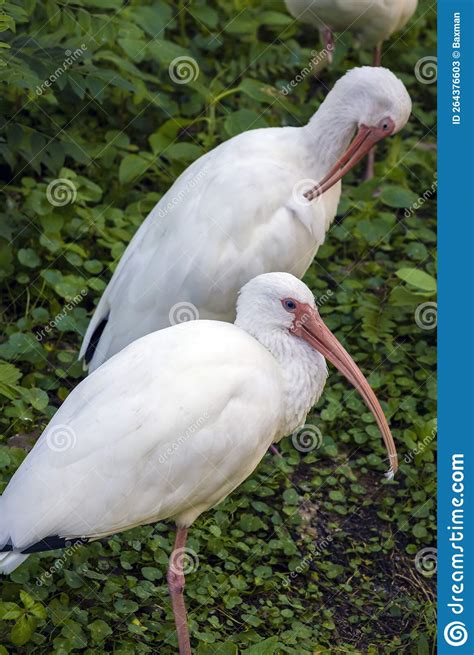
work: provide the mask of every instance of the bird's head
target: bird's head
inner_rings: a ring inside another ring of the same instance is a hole
[[[380,429],[389,456],[390,466],[388,477],[392,477],[398,467],[397,453],[391,432],[379,402],[368,382],[354,361],[338,340],[321,319],[312,293],[304,283],[289,273],[267,273],[255,277],[241,289],[237,305],[237,316],[236,323],[245,329],[249,326],[258,324],[258,331],[283,331],[292,338],[303,340],[336,367],[357,390],[373,414]]]
[[[350,70],[338,80],[321,107],[322,113],[332,117],[335,132],[339,129],[338,122],[348,127],[355,136],[347,149],[315,187],[305,195],[310,200],[322,194],[335,184],[364,157],[377,142],[400,131],[408,121],[412,107],[411,99],[402,81],[386,68],[366,66]],[[318,111],[314,123],[310,121],[309,128],[317,124]]]

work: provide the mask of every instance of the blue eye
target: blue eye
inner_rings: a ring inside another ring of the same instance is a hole
[[[282,301],[282,303],[284,307],[287,311],[295,311],[297,306],[295,301],[291,299],[286,299]]]

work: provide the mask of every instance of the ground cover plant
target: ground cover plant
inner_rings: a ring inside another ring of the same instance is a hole
[[[186,595],[193,641],[197,655],[341,654],[346,653],[429,655],[435,651],[435,358],[436,296],[435,3],[423,0],[406,30],[386,43],[383,62],[405,82],[414,103],[412,119],[402,133],[378,146],[374,180],[361,184],[362,166],[346,177],[337,218],[305,279],[318,298],[321,314],[358,363],[381,399],[399,449],[402,468],[394,481],[384,481],[385,456],[378,430],[360,398],[332,368],[324,395],[302,430],[281,444],[282,458],[267,455],[253,476],[216,509],[203,515],[191,530]],[[0,492],[62,401],[84,375],[76,355],[91,312],[135,230],[180,172],[202,153],[243,130],[276,125],[299,125],[306,122],[334,82],[351,66],[370,63],[371,52],[353,46],[349,36],[341,36],[331,68],[323,67],[317,56],[317,35],[289,17],[282,1],[227,1],[20,0],[0,4],[0,63],[1,93],[0,173],[2,180],[0,266],[3,334],[0,345]],[[174,533],[169,524],[139,528],[102,542],[34,556],[0,584],[0,655],[8,653],[176,653],[176,641],[165,576]]]

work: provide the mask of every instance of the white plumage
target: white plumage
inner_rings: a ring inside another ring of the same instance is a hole
[[[7,573],[25,558],[21,551],[52,536],[94,538],[170,517],[180,526],[189,526],[201,512],[221,501],[253,471],[270,446],[303,423],[308,411],[321,395],[328,371],[321,349],[360,391],[376,415],[383,432],[389,432],[379,406],[360,384],[361,373],[319,318],[311,292],[303,283],[287,273],[273,273],[257,277],[245,286],[240,296],[236,324],[211,321],[187,322],[140,338],[107,362],[72,390],[10,482],[0,499],[0,546],[10,545],[14,552],[3,554],[0,569]],[[293,311],[282,306],[288,296],[298,309]],[[390,462],[396,468],[396,456]],[[310,334],[301,330],[305,324]]]
[[[223,499],[251,473],[272,443],[297,425],[322,391],[327,373],[323,357],[286,332],[282,337],[296,353],[309,349],[309,366],[297,360],[289,361],[287,370],[281,371],[277,360],[263,344],[241,327],[221,322],[193,321],[151,334],[133,343],[79,384],[59,409],[11,481],[0,500],[1,517],[0,544],[11,543],[19,551],[49,536],[56,535],[68,538],[111,534],[133,526],[172,517],[181,525],[189,525],[200,513]],[[301,282],[292,286],[313,303],[311,293]],[[292,397],[303,393],[303,403],[292,403]],[[251,319],[246,328],[252,331]]]
[[[170,313],[177,303],[190,303],[190,313],[202,319],[234,320],[237,293],[243,284],[258,274],[280,270],[288,271],[300,278],[304,275],[335,216],[341,189],[338,175],[334,176],[323,194],[311,202],[305,200],[303,192],[316,185],[342,157],[354,133],[364,125],[373,127],[376,140],[401,129],[408,119],[411,109],[410,99],[403,84],[388,70],[365,67],[352,70],[338,81],[309,123],[303,127],[267,128],[246,132],[220,145],[193,163],[177,180],[152,211],[132,239],[99,303],[86,333],[80,354],[92,370],[135,339],[170,325]],[[378,126],[387,116],[391,121],[389,130],[384,134]],[[349,165],[359,160],[355,156]]]
[[[296,19],[314,26],[320,30],[329,29],[338,32],[354,34],[362,47],[373,47],[388,39],[392,34],[402,29],[416,11],[418,0],[285,0],[288,10]]]
[[[188,322],[142,337],[117,354],[75,388],[51,421],[0,497],[0,572],[9,573],[23,562],[30,551],[55,548],[77,538],[88,540],[113,534],[131,527],[170,518],[178,525],[167,577],[175,619],[180,655],[192,654],[183,594],[185,581],[183,559],[188,527],[204,511],[220,502],[251,474],[270,446],[304,422],[307,412],[321,395],[327,375],[325,354],[359,391],[377,420],[389,453],[390,477],[397,468],[397,456],[390,430],[377,399],[354,362],[319,317],[311,292],[303,283],[287,273],[270,273],[251,280],[241,291],[235,325],[213,321]]]

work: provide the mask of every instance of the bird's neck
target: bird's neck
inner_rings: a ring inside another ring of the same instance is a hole
[[[268,349],[279,364],[283,380],[284,404],[283,419],[280,438],[290,434],[303,424],[307,414],[322,394],[327,376],[327,366],[323,356],[301,339],[284,330],[279,329],[255,335],[261,344]]]
[[[357,128],[351,109],[340,105],[336,106],[329,95],[318,110],[303,129],[305,133],[305,138],[309,151],[317,161],[318,175],[324,175],[330,170],[346,150]]]

